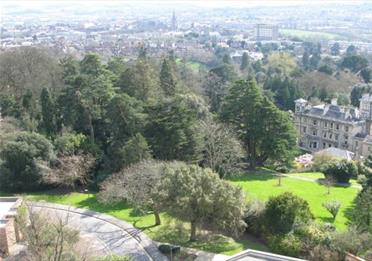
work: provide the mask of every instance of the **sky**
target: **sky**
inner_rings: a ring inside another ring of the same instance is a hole
[[[345,4],[360,4],[367,1],[359,0],[260,0],[262,1],[256,0],[200,0],[152,0],[109,0],[105,1],[99,0],[33,0],[1,0],[0,3],[1,6],[15,5],[30,8],[39,8],[52,3],[55,4],[68,5],[82,3],[96,3],[108,5],[114,5],[120,3],[142,4],[151,3],[167,4],[186,3],[191,3],[189,4],[205,7],[239,7],[262,6],[266,6],[311,5],[338,4],[340,3]]]

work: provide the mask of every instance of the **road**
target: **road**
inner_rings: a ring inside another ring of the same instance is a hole
[[[68,225],[73,228],[79,230],[81,235],[89,240],[89,245],[94,247],[94,251],[100,252],[106,254],[128,255],[139,261],[165,261],[168,259],[159,252],[155,243],[139,230],[135,228],[130,224],[107,215],[87,210],[81,209],[55,204],[40,202],[32,202],[31,205],[32,210],[38,211],[42,211],[52,217],[66,218],[68,215]]]

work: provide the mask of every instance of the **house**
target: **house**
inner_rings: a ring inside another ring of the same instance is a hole
[[[360,108],[348,106],[338,106],[336,98],[329,104],[312,105],[306,99],[299,99],[295,101],[294,123],[298,134],[298,144],[302,149],[313,153],[329,148],[338,148],[338,149],[351,152],[355,154],[354,159],[362,159],[372,154],[372,96],[368,94],[361,98]],[[330,150],[333,152],[340,150]]]

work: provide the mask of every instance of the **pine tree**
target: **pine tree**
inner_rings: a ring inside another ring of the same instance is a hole
[[[162,65],[160,73],[160,85],[166,96],[172,96],[175,94],[176,90],[176,83],[175,79],[170,63],[167,59],[164,59]]]
[[[54,101],[51,96],[49,90],[43,87],[40,98],[41,102],[42,118],[42,125],[44,130],[48,136],[53,136],[55,135],[57,130],[56,123],[56,118],[55,111],[56,113]]]
[[[230,123],[236,127],[241,139],[245,145],[250,163],[252,168],[262,164],[269,159],[282,162],[290,162],[293,157],[293,153],[296,147],[296,137],[294,128],[288,113],[280,111],[270,100],[263,95],[255,82],[251,81],[237,81],[231,88],[229,93],[225,99],[221,114],[222,119]]]
[[[240,66],[240,70],[244,71],[246,68],[247,70],[247,68],[249,64],[249,58],[247,52],[244,52],[242,57],[242,61]]]

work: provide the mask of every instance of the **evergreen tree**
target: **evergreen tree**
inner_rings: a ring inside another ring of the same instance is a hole
[[[179,160],[191,162],[198,162],[201,158],[201,149],[202,141],[197,128],[197,110],[186,103],[184,98],[176,96],[166,100],[152,108],[151,112],[149,113],[151,121],[148,126],[146,131],[148,140],[152,149],[155,158],[163,160]]]
[[[229,54],[225,54],[223,57],[223,63],[227,64],[231,64],[231,58]]]
[[[241,64],[240,66],[240,70],[243,71],[247,69],[249,65],[249,57],[247,52],[244,52],[242,58]]]
[[[357,54],[357,50],[355,46],[354,45],[350,45],[350,47],[349,45],[346,51],[346,56],[356,56]]]
[[[167,59],[164,59],[162,65],[160,73],[160,85],[166,96],[172,96],[175,94],[176,90],[176,83],[174,74],[172,71],[172,69],[170,63]]]
[[[337,42],[333,44],[331,48],[331,55],[336,56],[338,56],[340,53],[340,46],[338,42]]]
[[[56,116],[56,110],[54,101],[51,96],[49,90],[43,87],[40,98],[41,104],[41,108],[42,114],[41,112],[42,120],[42,127],[45,132],[47,136],[51,137],[55,135],[57,131]]]
[[[271,159],[275,161],[284,160],[288,162],[292,159],[296,146],[296,137],[294,128],[291,120],[288,114],[279,110],[274,104],[261,93],[255,82],[251,81],[237,81],[231,88],[229,93],[226,98],[221,114],[222,118],[236,127],[241,139],[244,143],[252,167],[263,164],[266,160]]]
[[[243,220],[243,216],[245,212],[245,198],[241,189],[233,186],[226,181],[220,179],[219,176],[210,169],[203,169],[198,166],[193,165],[191,166],[181,167],[178,169],[168,169],[160,183],[158,190],[158,197],[167,211],[173,215],[186,222],[190,222],[190,241],[196,240],[197,232],[197,228],[206,228],[213,231],[222,231],[236,235],[243,231],[246,225]]]
[[[360,71],[360,75],[361,75],[365,83],[370,83],[371,81],[372,74],[372,70],[369,68],[365,68]]]
[[[306,50],[302,56],[302,66],[306,69],[310,68],[309,67],[309,62],[310,56],[308,52]]]

